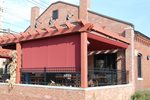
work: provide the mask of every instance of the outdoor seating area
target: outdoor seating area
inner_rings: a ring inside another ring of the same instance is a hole
[[[63,86],[76,87],[80,87],[81,79],[80,81],[80,76],[81,76],[80,72],[71,72],[59,71],[57,68],[57,72],[49,72],[45,70],[44,72],[38,72],[38,70],[37,70],[33,72],[22,72],[21,79],[21,83],[24,84],[31,84],[40,85],[57,86]],[[92,69],[94,70],[88,69],[88,86],[91,87],[103,86],[112,85],[127,84],[129,82],[128,77],[129,72],[124,70],[120,70],[102,69]]]
[[[7,82],[8,79],[10,79],[10,75],[8,74],[1,74],[0,77],[0,82],[4,83]]]
[[[61,68],[55,68],[55,70],[51,68],[52,69],[45,68],[44,67],[42,72],[42,69],[32,69],[32,72],[26,70],[30,70],[28,69],[22,69],[21,82],[23,84],[29,84],[42,85],[57,86],[64,86],[79,87],[80,85],[80,72],[76,71],[76,72],[72,70],[72,71],[68,69],[69,70],[61,70]]]
[[[89,87],[104,86],[110,85],[114,85],[127,84],[129,82],[128,79],[128,73],[129,75],[128,71],[122,70],[103,69],[93,69],[95,70],[91,70],[87,71],[89,72],[89,77],[88,81]]]
[[[19,42],[12,38],[12,41],[6,41],[1,43],[1,45],[8,43],[9,44],[12,42],[11,47],[11,53],[14,48],[18,52],[17,56],[14,56],[17,61],[17,66],[15,60],[11,62],[14,65],[13,70],[16,71],[16,79],[12,78],[14,82],[21,84],[47,85],[54,86],[80,87],[84,88],[87,87],[92,87],[112,85],[124,84],[128,83],[128,72],[125,65],[123,57],[125,56],[125,50],[128,46],[128,41],[123,37],[116,35],[112,35],[116,33],[108,32],[101,28],[95,27],[91,23],[87,23],[81,20],[74,23],[70,23],[66,22],[66,27],[59,25],[55,24],[53,30],[51,27],[43,29],[39,29],[38,31],[33,32],[33,31],[22,33],[18,35],[14,35],[13,38],[18,38]],[[91,30],[91,33],[81,33],[84,31],[88,31]],[[9,45],[8,45],[3,47],[8,49]],[[118,59],[119,55],[121,58],[121,60]],[[7,57],[12,58],[11,56]],[[101,36],[98,34],[102,34]]]

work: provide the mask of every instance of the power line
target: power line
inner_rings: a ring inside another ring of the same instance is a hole
[[[41,1],[39,2],[44,4],[44,5],[48,6],[47,2],[39,0]],[[35,1],[35,2],[37,1],[33,0],[31,1]],[[39,4],[41,5],[43,4]]]
[[[39,7],[44,10],[46,7],[37,2],[32,0],[33,1],[27,0],[29,2],[37,6],[41,6]]]
[[[30,20],[17,16],[14,17],[20,18],[25,20],[23,21],[30,22]],[[5,12],[5,14],[7,14],[13,17],[15,16],[13,15],[15,14]]]
[[[40,0],[40,2],[48,6],[49,4],[43,0]]]
[[[48,6],[50,5],[46,2],[41,0],[40,2],[42,2],[42,3],[47,5]]]
[[[0,33],[19,33],[17,32],[16,32],[10,29],[4,29],[0,28]]]
[[[38,2],[34,0],[32,0],[33,2],[39,5],[45,9],[46,7],[41,4]]]
[[[4,21],[0,21],[0,22],[10,25],[16,26],[18,28],[19,27],[21,29],[25,29],[25,28],[15,24],[13,24],[9,22]]]

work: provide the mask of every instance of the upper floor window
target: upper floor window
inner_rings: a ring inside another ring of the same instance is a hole
[[[142,78],[142,54],[138,54],[137,58],[137,62],[138,72],[138,78]]]
[[[53,20],[59,19],[58,18],[58,10],[55,10],[52,12],[52,16]]]
[[[148,54],[147,59],[148,60],[150,60],[150,56]]]

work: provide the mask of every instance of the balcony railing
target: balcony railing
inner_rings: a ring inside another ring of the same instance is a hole
[[[107,69],[92,69],[94,70],[89,70],[88,73],[89,73],[88,76],[88,83],[89,87],[102,86],[109,85],[113,85],[126,84],[130,81],[128,81],[129,72],[125,70],[121,70]]]

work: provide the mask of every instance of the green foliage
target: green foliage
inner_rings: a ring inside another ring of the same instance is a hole
[[[138,91],[133,95],[131,96],[131,100],[150,100],[150,90],[141,90],[143,91]]]

